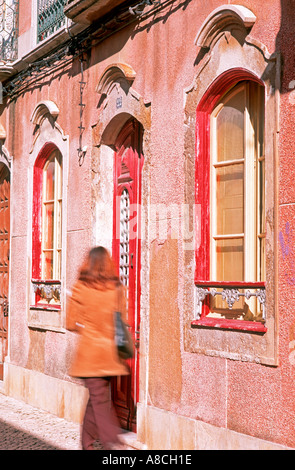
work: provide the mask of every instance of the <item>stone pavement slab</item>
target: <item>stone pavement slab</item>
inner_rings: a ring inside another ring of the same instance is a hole
[[[0,393],[0,450],[81,450],[80,439],[80,425],[70,422],[39,409],[33,407],[21,401],[19,401]]]

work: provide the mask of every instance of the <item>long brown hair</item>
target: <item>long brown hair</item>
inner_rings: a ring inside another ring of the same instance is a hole
[[[94,286],[100,288],[107,288],[115,286],[120,283],[119,279],[116,273],[115,267],[112,259],[107,249],[101,246],[99,246],[91,249],[88,254],[85,261],[82,266],[80,270],[79,276],[79,280],[83,281],[86,284]]]

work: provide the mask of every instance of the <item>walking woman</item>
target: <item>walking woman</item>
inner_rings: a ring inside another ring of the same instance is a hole
[[[74,286],[68,307],[67,316],[67,330],[79,332],[79,339],[75,356],[70,369],[70,376],[84,378],[85,384],[89,391],[89,399],[86,409],[82,429],[82,450],[94,450],[93,444],[98,439],[105,449],[122,449],[118,436],[120,430],[117,417],[111,404],[110,393],[110,381],[113,376],[129,375],[129,371],[124,361],[119,359],[114,339],[114,312],[119,309],[126,319],[126,307],[124,291],[116,274],[113,262],[107,250],[103,247],[96,247],[91,249],[80,271],[78,280]]]

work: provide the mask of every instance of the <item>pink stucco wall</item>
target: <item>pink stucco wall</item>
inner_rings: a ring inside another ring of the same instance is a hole
[[[31,18],[32,0],[20,0],[19,3],[19,23],[18,25],[19,35],[21,35],[29,30],[31,26],[32,22],[31,23]]]
[[[170,8],[138,25],[132,25],[95,47],[88,58],[84,78],[87,83],[84,93],[85,108],[83,118],[85,129],[82,142],[89,147],[82,167],[78,165],[79,87],[80,74],[78,62],[67,70],[58,72],[28,90],[5,108],[1,107],[1,120],[7,131],[6,146],[13,157],[12,236],[11,257],[12,269],[10,360],[18,365],[60,378],[66,374],[71,352],[71,343],[66,334],[45,331],[29,330],[26,323],[26,284],[28,279],[27,248],[29,233],[27,208],[30,195],[27,185],[27,167],[34,129],[30,119],[37,102],[47,99],[54,101],[60,109],[58,123],[70,140],[67,212],[67,287],[72,285],[82,256],[92,241],[92,218],[91,169],[92,127],[98,120],[98,96],[95,90],[100,77],[107,65],[118,62],[130,64],[136,72],[136,78],[132,86],[146,101],[150,101],[152,112],[150,144],[151,158],[149,173],[150,202],[182,203],[185,183],[184,164],[184,124],[183,97],[184,89],[190,86],[196,73],[197,48],[193,43],[201,24],[211,11],[223,3],[218,0],[204,2],[193,0],[179,5],[172,3]],[[258,16],[250,35],[262,42],[270,53],[281,50],[283,58],[282,89],[280,105],[279,160],[279,263],[278,290],[279,294],[278,329],[278,366],[274,367],[193,353],[185,350],[183,339],[183,307],[181,301],[182,279],[185,275],[178,243],[174,241],[164,244],[152,241],[150,251],[150,283],[148,368],[149,376],[145,391],[148,404],[215,425],[286,445],[295,447],[294,422],[295,418],[294,393],[295,360],[292,355],[295,344],[295,295],[295,187],[294,138],[295,104],[289,84],[294,79],[294,12],[289,1],[244,0],[229,3],[244,4]],[[27,17],[20,22],[21,31],[26,32],[31,21]],[[20,2],[20,13],[24,12],[24,2]]]

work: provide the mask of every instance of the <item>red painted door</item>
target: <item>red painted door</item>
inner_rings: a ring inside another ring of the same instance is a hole
[[[9,259],[10,237],[10,185],[9,176],[10,174],[8,168],[4,166],[0,169],[0,349],[0,380],[3,380],[3,364],[8,352],[8,315],[9,309],[8,301],[9,279]]]
[[[128,361],[130,368],[130,375],[117,378],[114,380],[112,392],[114,404],[123,428],[134,431],[136,427],[136,404],[138,400],[139,348],[140,308],[140,215],[141,193],[141,174],[143,162],[141,147],[141,127],[136,120],[130,119],[121,131],[116,141],[114,159],[114,212],[113,255],[118,267],[120,278],[126,288],[128,307],[128,323],[135,342],[135,351],[134,358]]]

